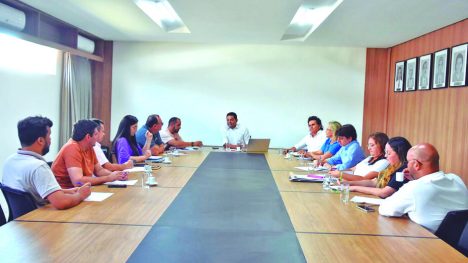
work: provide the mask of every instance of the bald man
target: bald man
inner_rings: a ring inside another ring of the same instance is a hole
[[[411,220],[419,224],[433,232],[435,232],[446,215],[450,211],[461,210],[468,209],[468,191],[463,181],[457,176],[453,174],[444,174],[444,172],[439,170],[439,155],[435,147],[427,143],[415,145],[407,152],[407,158],[408,162],[407,167],[404,171],[405,176],[410,182],[401,187],[396,193],[384,200],[379,209],[380,214],[386,216],[401,216],[407,213]]]

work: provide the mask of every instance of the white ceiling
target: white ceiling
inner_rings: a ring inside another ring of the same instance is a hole
[[[151,20],[130,0],[23,0],[21,1],[99,37],[107,40],[124,41],[150,41],[246,44],[283,44],[329,46],[374,47],[390,47],[467,18],[468,14],[468,0],[345,0],[306,41],[300,43],[284,42],[280,41],[285,30],[302,1],[298,0],[169,0],[190,30],[192,34],[170,34],[163,31]]]

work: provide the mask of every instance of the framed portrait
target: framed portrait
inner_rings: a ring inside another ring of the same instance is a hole
[[[431,64],[432,56],[431,54],[427,54],[422,56],[418,58],[418,86],[418,90],[428,90],[430,89],[431,77]]]
[[[458,46],[452,47],[451,55],[450,78],[450,86],[453,87],[466,86],[467,72],[467,58],[468,44],[463,44]]]
[[[447,87],[447,82],[448,62],[447,64],[448,58],[448,49],[444,49],[434,53],[433,62],[434,60],[433,67],[432,88],[434,89],[439,88],[443,88]]]
[[[397,62],[395,66],[395,73],[394,88],[394,92],[403,92],[404,90],[404,82],[405,62],[403,61],[399,61],[401,62]]]
[[[406,75],[405,82],[405,91],[414,91],[416,90],[417,80],[417,59],[415,58],[411,58],[413,59],[408,59],[406,62],[406,68],[405,77]]]

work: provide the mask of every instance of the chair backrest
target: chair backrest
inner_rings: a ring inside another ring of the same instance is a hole
[[[37,208],[37,206],[34,199],[30,193],[11,188],[4,185],[0,185],[0,187],[7,202],[9,210],[10,217],[8,221],[15,219]]]
[[[6,218],[2,208],[0,204],[0,226],[4,225],[6,222]]]
[[[458,243],[458,244],[459,249],[458,250],[462,253],[467,257],[468,257],[468,224],[466,224],[466,225]]]
[[[468,220],[468,210],[461,210],[455,211],[448,212],[444,219],[435,233],[435,235],[446,242],[450,245],[458,250],[463,253],[460,248],[459,245],[461,241],[462,237],[462,234],[467,235],[463,237],[464,238],[468,239],[468,232],[467,228]],[[465,245],[465,248],[468,249],[468,245]]]
[[[112,154],[109,147],[107,146],[101,145],[101,148],[106,157],[109,161],[112,161]]]

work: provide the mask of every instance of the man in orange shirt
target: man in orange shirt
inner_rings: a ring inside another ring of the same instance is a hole
[[[62,148],[52,166],[52,170],[58,182],[62,188],[71,188],[82,185],[89,182],[93,185],[96,185],[117,180],[127,180],[126,173],[119,171],[112,172],[104,168],[98,163],[93,147],[97,140],[98,134],[97,125],[94,121],[88,120],[81,120],[74,124],[72,138]]]

